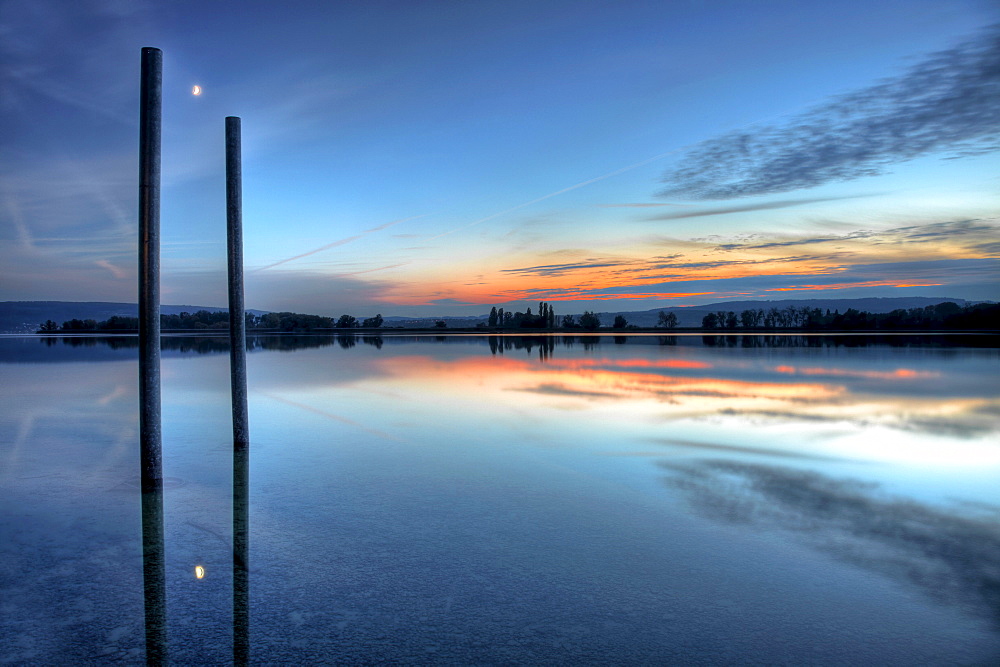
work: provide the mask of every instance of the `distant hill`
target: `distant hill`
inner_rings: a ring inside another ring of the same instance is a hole
[[[99,321],[106,320],[113,316],[138,316],[138,305],[134,303],[96,302],[29,301],[0,302],[0,333],[34,333],[48,318],[60,324],[71,319],[93,319]],[[192,313],[202,310],[213,312],[227,311],[229,308],[188,305],[160,305],[161,314],[178,314],[182,312]],[[270,311],[247,310],[253,314],[260,315]]]

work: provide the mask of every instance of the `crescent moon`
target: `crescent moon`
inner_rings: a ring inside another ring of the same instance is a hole
[[[195,96],[200,96],[202,92],[202,87],[198,85],[194,85],[192,89],[192,94]]]

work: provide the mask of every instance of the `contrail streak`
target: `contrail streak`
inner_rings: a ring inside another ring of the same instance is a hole
[[[374,232],[383,230],[390,227],[407,221],[424,217],[430,214],[417,215],[389,222],[363,231],[359,234],[341,239],[324,245],[304,253],[293,256],[253,270],[253,273],[262,271],[299,259],[315,254],[334,247],[341,246],[359,239],[366,235]]]
[[[278,402],[302,409],[359,429],[372,435],[389,440],[399,442],[406,442],[406,441],[390,434],[379,430],[370,428],[360,423],[345,417],[316,408],[308,405],[266,392],[256,391],[256,393]]]
[[[427,240],[436,239],[480,224],[551,198],[637,168],[683,150],[682,148],[677,148],[613,171],[564,188],[483,218],[477,220],[456,228],[431,237]]]

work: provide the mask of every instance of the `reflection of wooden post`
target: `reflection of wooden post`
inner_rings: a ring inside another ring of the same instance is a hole
[[[234,665],[246,665],[249,661],[249,582],[248,565],[249,519],[249,466],[248,447],[234,450],[233,479],[233,656]]]
[[[246,365],[246,341],[243,278],[242,233],[241,120],[237,117],[227,117],[225,121],[226,155],[227,225],[231,381],[234,446],[233,455],[233,598],[234,665],[246,665],[249,659],[249,582],[248,578],[249,480],[249,440]]]
[[[144,622],[147,665],[165,665],[167,661],[164,539],[163,504],[163,488],[152,491],[141,492],[142,531]]]
[[[162,52],[157,48],[144,47],[141,52],[139,213],[139,335],[141,492],[146,649],[147,664],[162,664],[166,662],[165,561],[164,554],[161,441],[159,243],[162,68]]]

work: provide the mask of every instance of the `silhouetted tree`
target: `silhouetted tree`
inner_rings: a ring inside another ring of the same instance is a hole
[[[612,328],[617,329],[622,329],[627,327],[628,323],[625,317],[621,315],[616,315],[612,324]]]
[[[718,317],[716,313],[710,313],[703,317],[702,327],[708,329],[712,329],[717,328],[718,324]]]
[[[594,330],[600,327],[600,320],[597,315],[590,311],[586,311],[580,316],[579,320],[580,326],[585,329]]]
[[[107,320],[98,323],[98,330],[105,330],[118,331],[125,330],[137,330],[139,326],[139,321],[138,317],[113,316]]]
[[[493,327],[497,327],[498,316],[498,312],[495,306],[491,308],[488,320],[488,326]]]
[[[82,331],[97,330],[97,322],[92,319],[81,320],[79,319],[73,319],[63,323],[61,329],[64,331]]]
[[[580,325],[577,323],[572,315],[567,314],[562,317],[561,324],[562,328],[579,328]]]
[[[338,328],[353,328],[357,326],[357,319],[353,316],[347,314],[343,314],[337,321],[336,326]]]
[[[740,322],[744,328],[753,328],[759,326],[760,319],[763,317],[763,310],[749,309],[741,311],[740,316]]]
[[[676,328],[678,324],[678,316],[672,311],[668,313],[660,310],[658,317],[658,326],[664,327],[670,329]]]
[[[435,327],[440,328],[445,328],[447,325],[446,321],[442,320],[439,320],[435,321]]]
[[[382,326],[384,320],[380,313],[373,317],[364,319],[361,326],[365,328],[378,328]]]

